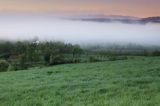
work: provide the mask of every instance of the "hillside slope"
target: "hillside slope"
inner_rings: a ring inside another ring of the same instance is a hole
[[[74,64],[62,65],[45,68],[39,69],[41,68],[36,68],[28,70],[13,72],[8,72],[0,73],[0,106],[156,106],[160,105],[160,70],[160,58],[154,57],[149,58],[141,57],[137,57],[139,58],[134,58],[127,60],[113,61],[94,63]]]

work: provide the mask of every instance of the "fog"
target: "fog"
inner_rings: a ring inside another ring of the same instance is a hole
[[[81,21],[68,20],[60,18],[55,18],[35,17],[1,17],[0,20],[0,39],[3,40],[28,40],[34,38],[35,36],[39,38],[39,40],[43,41],[50,40],[58,40],[75,44],[86,44],[107,43],[134,43],[144,45],[160,45],[160,24],[151,24],[153,23],[145,24],[133,24],[113,23],[104,23]]]

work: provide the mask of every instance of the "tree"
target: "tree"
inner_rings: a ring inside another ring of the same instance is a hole
[[[26,65],[27,59],[26,54],[22,54],[20,57],[20,69],[27,69],[27,63]]]
[[[73,48],[73,56],[74,58],[76,54],[79,58],[80,56],[81,55],[83,51],[80,47],[79,45],[75,45]]]
[[[9,67],[9,63],[5,60],[0,60],[0,72],[4,72],[7,71],[8,67]]]

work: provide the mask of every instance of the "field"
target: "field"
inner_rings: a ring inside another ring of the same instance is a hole
[[[0,106],[160,106],[160,57],[134,57],[127,60],[110,61],[93,63],[85,63],[73,64],[59,65],[51,67],[41,68],[33,68],[28,70],[9,72],[4,72],[0,73]]]

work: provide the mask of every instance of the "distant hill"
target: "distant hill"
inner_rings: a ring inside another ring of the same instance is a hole
[[[155,23],[160,23],[160,16],[158,17],[154,17],[142,18],[140,21],[143,23],[150,23],[148,22]]]
[[[86,21],[101,22],[108,22],[106,23],[113,22],[117,22],[129,24],[140,24],[155,23],[160,23],[160,18],[159,16],[155,17],[140,18],[136,17],[129,16],[113,15],[84,15],[86,16],[81,16],[69,18],[71,20],[75,20]]]

